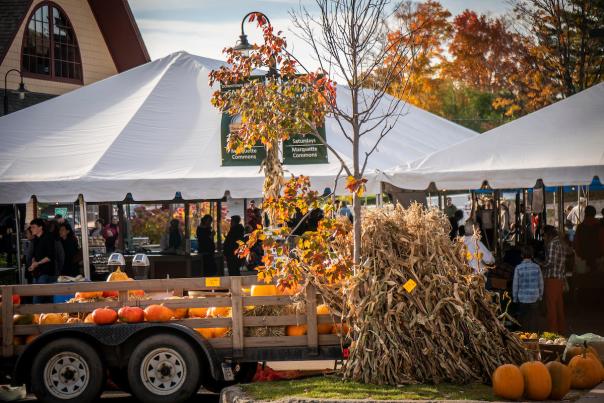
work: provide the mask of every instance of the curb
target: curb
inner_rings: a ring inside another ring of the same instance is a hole
[[[486,403],[486,401],[468,400],[390,400],[386,401],[382,400],[370,400],[366,399],[360,400],[317,399],[309,398],[292,397],[272,401],[276,403],[309,403],[313,402],[330,403]],[[249,396],[237,385],[225,388],[221,392],[219,400],[220,403],[254,403],[259,401],[253,399]],[[599,403],[604,402],[604,381],[593,389],[573,402],[575,403]],[[561,402],[570,401],[566,399]]]

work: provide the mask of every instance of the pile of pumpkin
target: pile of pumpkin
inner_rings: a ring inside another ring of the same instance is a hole
[[[495,370],[492,376],[493,391],[496,396],[512,400],[517,400],[523,397],[532,400],[561,400],[571,389],[591,389],[604,380],[604,367],[597,351],[592,347],[573,347],[568,349],[566,355],[569,359],[568,366],[556,360],[545,364],[539,361],[532,361],[526,362],[519,367],[511,364],[502,365]]]

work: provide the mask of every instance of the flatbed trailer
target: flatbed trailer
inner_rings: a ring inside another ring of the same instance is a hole
[[[97,398],[104,389],[107,375],[120,387],[144,402],[185,401],[202,386],[215,392],[228,385],[251,380],[258,362],[270,361],[323,360],[341,359],[343,348],[341,337],[335,334],[319,334],[317,325],[339,322],[333,315],[317,315],[316,310],[318,295],[313,286],[306,287],[306,313],[274,316],[245,316],[245,306],[291,305],[294,301],[291,296],[249,296],[241,290],[259,283],[255,276],[240,277],[191,278],[105,282],[92,282],[34,285],[10,285],[1,287],[2,303],[1,311],[2,333],[1,368],[15,386],[23,384],[43,402],[89,402]],[[145,322],[134,324],[118,323],[110,325],[82,324],[14,324],[13,315],[18,314],[66,313],[83,315],[97,308],[109,307],[117,310],[123,306],[137,306],[144,308],[153,304],[162,304],[171,308],[194,308],[231,307],[231,317],[203,318],[187,318],[158,323]],[[13,297],[70,295],[90,291],[117,291],[118,297],[114,300],[75,303],[13,304]],[[302,336],[247,337],[244,330],[248,327],[283,326],[307,325],[307,334]],[[149,295],[160,292],[181,296],[190,291],[202,292],[202,296],[182,299],[134,299],[129,296],[130,290],[143,290]],[[205,339],[196,328],[231,328],[230,335],[223,337]],[[16,346],[13,339],[37,334],[29,344]]]

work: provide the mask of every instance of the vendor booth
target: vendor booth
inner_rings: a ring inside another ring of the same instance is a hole
[[[126,206],[150,202],[168,205],[211,201],[215,224],[220,222],[221,201],[260,197],[264,177],[260,169],[261,158],[256,155],[237,156],[226,152],[223,147],[234,119],[223,115],[209,103],[213,89],[208,85],[208,73],[224,62],[178,52],[24,110],[0,118],[0,204],[27,204],[33,196],[38,203],[78,202],[76,213],[86,232],[94,226],[86,204],[111,204],[111,215],[128,216],[122,211]],[[411,105],[404,105],[392,130],[380,145],[370,161],[367,172],[367,193],[380,194],[380,171],[411,161],[448,146],[475,137],[476,133]],[[346,193],[342,179],[335,187],[335,179],[340,173],[340,165],[336,157],[322,144],[300,137],[282,145],[286,173],[308,175],[318,191],[329,188],[340,194]],[[325,126],[326,141],[346,160],[350,160],[351,145],[342,134],[339,123],[328,117]],[[370,149],[383,128],[379,125],[363,137],[361,153]],[[350,107],[346,87],[338,88],[338,101],[342,108]],[[84,236],[81,241],[85,256],[89,255],[88,237]],[[154,272],[162,278],[171,270],[165,268]],[[217,245],[221,245],[220,225],[216,225]],[[391,100],[387,96],[382,101],[387,109]],[[197,275],[197,268],[184,274]],[[259,155],[263,150],[251,150]],[[192,256],[188,248],[184,255]],[[167,266],[174,264],[172,257]]]

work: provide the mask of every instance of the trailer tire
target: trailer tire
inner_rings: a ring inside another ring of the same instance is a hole
[[[135,348],[130,357],[128,364],[128,382],[133,395],[141,401],[148,403],[163,403],[167,402],[176,403],[185,401],[198,391],[201,380],[201,373],[200,362],[195,351],[189,343],[180,337],[169,334],[157,334],[141,341]]]
[[[40,402],[44,403],[87,402],[92,402],[100,396],[105,380],[105,373],[102,361],[95,349],[87,343],[73,338],[67,338],[50,341],[38,351],[32,363],[30,383],[32,391]]]

